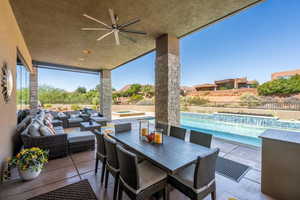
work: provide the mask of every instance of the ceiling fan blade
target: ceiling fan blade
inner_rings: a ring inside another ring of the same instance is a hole
[[[103,25],[108,28],[110,28],[112,27],[108,25],[103,22],[101,22],[101,21],[86,14],[83,14],[83,16],[94,21]]]
[[[114,32],[114,30],[111,31],[103,35],[96,40],[99,41],[106,37],[107,36]]]
[[[134,39],[128,36],[124,33],[120,32],[120,35],[132,42],[136,43],[138,42]]]
[[[141,21],[141,20],[137,18],[138,19],[134,19],[130,21],[127,23],[123,24],[119,26],[119,29],[124,28],[131,25],[136,23],[140,21]]]
[[[114,33],[115,38],[116,42],[116,45],[120,45],[119,35],[119,31],[117,30],[115,30]]]
[[[113,10],[114,9],[109,8],[108,11],[109,9],[109,14],[113,25],[116,25],[116,21],[115,16]]]
[[[148,33],[140,31],[130,30],[121,29],[118,31],[124,32],[138,34],[145,35]]]
[[[81,30],[86,31],[96,31],[100,30],[107,31],[105,30],[110,30],[112,29],[104,28],[81,28]]]

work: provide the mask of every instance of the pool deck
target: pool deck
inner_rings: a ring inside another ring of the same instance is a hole
[[[15,181],[15,182],[1,186],[0,193],[0,199],[11,200],[26,199],[55,189],[78,181],[82,179],[88,179],[94,191],[99,199],[112,199],[113,183],[115,182],[111,176],[107,191],[105,191],[103,186],[100,186],[100,172],[96,176],[94,172],[95,160],[95,152],[91,151],[79,153],[63,158],[50,161],[46,166],[40,177],[32,181],[28,182]],[[245,164],[251,167],[251,168],[243,178],[238,182],[233,181],[223,176],[216,174],[217,192],[217,200],[226,200],[232,197],[238,200],[270,200],[274,199],[260,192],[261,160],[261,152],[260,148],[248,146],[214,138],[212,142],[212,147],[216,147],[220,148],[220,156]],[[189,199],[177,190],[173,190],[170,195],[171,199]],[[133,128],[137,128],[137,123],[132,120]],[[130,121],[130,119],[124,120],[117,120],[114,122],[125,121]],[[129,199],[125,194],[123,199]],[[204,199],[206,200],[210,200],[210,196]],[[102,168],[101,163],[99,167]]]

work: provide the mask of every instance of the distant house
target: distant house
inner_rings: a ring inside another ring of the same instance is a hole
[[[217,85],[216,84],[212,84],[207,83],[203,84],[195,85],[194,88],[198,91],[213,91],[217,89]]]
[[[300,76],[300,69],[296,69],[298,70],[292,70],[280,72],[272,73],[271,78],[273,80],[279,79],[282,78],[288,78],[295,75],[299,74]]]
[[[246,77],[242,77],[244,78],[236,78],[220,80],[215,81],[214,84],[210,84],[208,83],[196,85],[193,87],[198,91],[211,91],[220,90],[233,89],[246,88],[250,88],[257,84],[257,81],[253,80],[252,81],[248,81]]]

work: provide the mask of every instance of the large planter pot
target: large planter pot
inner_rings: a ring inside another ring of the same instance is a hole
[[[40,168],[37,170],[38,171],[29,169],[22,171],[24,170],[22,170],[18,168],[19,174],[22,179],[26,181],[35,179],[36,178],[39,176],[42,170],[42,167],[38,167]]]

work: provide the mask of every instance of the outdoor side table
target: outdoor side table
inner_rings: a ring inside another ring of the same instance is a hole
[[[80,131],[92,131],[96,129],[100,129],[101,127],[101,125],[93,121],[91,122],[81,122],[80,125]]]

